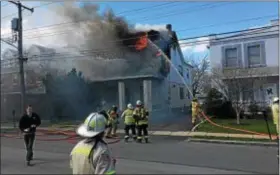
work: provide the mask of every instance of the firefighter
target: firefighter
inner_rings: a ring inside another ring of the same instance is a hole
[[[124,119],[125,129],[124,128],[125,132],[125,141],[127,142],[129,138],[129,130],[133,131],[132,132],[132,137],[135,141],[137,137],[136,136],[136,126],[135,119],[133,115],[134,110],[132,104],[129,103],[127,106],[127,108],[122,114],[121,118]]]
[[[108,129],[106,135],[107,138],[115,137],[117,136],[116,133],[119,122],[118,121],[119,116],[117,112],[118,108],[118,107],[114,105],[108,112],[109,117],[108,124]]]
[[[276,126],[277,132],[279,135],[279,98],[277,97],[276,96],[273,100],[272,108],[273,120],[273,121]]]
[[[192,101],[192,122],[193,128],[196,124],[196,122],[199,117],[199,104],[197,99],[195,97]]]
[[[277,135],[278,134],[279,134],[279,100],[279,99],[280,98],[276,97],[273,99],[273,103],[271,108],[272,108],[273,121],[276,126]],[[279,144],[278,147],[278,152],[277,156],[279,159]],[[279,136],[280,135],[278,135],[278,140],[279,138]]]
[[[75,131],[80,136],[85,139],[81,141],[76,144],[76,145],[72,150],[70,156],[70,165],[73,174],[116,174],[115,170],[115,166],[116,160],[113,158],[108,146],[102,138],[103,138],[107,122],[105,117],[106,113],[91,113],[86,119],[84,123]]]
[[[133,115],[136,119],[137,129],[137,142],[141,143],[142,141],[142,131],[145,139],[145,142],[148,143],[148,119],[149,113],[143,106],[141,101],[139,99],[136,103],[136,108],[134,110]]]

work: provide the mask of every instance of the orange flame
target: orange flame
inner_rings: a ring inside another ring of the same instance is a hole
[[[141,37],[136,41],[135,48],[135,49],[139,51],[145,49],[148,45],[148,36],[146,32],[143,36],[139,36]]]

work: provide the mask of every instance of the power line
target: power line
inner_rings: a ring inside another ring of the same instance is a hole
[[[178,32],[176,33],[181,32],[191,30],[202,28],[208,27],[221,26],[219,25],[233,24],[243,22],[247,22],[247,21],[263,19],[265,18],[277,16],[278,15],[268,15],[266,16],[262,16],[253,18],[249,18],[235,21],[231,21],[223,23],[213,24],[199,27],[183,29],[175,31]],[[69,34],[67,33],[73,31],[73,29],[68,29],[70,30],[65,30],[61,31],[43,34],[41,32],[40,36],[36,36],[38,37],[32,35],[28,35],[23,38],[27,39],[35,39],[44,37],[48,37],[58,35]],[[39,28],[36,28],[32,30],[35,30]],[[38,34],[41,31],[37,31]],[[136,39],[134,38],[129,38],[132,39]],[[242,30],[240,31],[245,31],[243,30]]]
[[[232,4],[239,3],[241,2],[233,2],[225,3],[221,4],[220,2],[216,3],[212,3],[196,6],[199,8],[197,9],[192,9],[195,7],[190,8],[186,10],[185,9],[181,11],[167,14],[163,14],[153,18],[151,18],[147,16],[148,17],[144,17],[139,21],[137,18],[138,22],[144,21],[148,21],[155,20],[168,17],[182,14],[188,13],[188,14],[192,12],[195,12],[207,9],[211,9],[213,8],[222,6]],[[136,20],[135,18],[134,20]],[[218,5],[215,5],[216,4]]]
[[[273,26],[268,26],[262,27],[251,29],[240,30],[228,32],[226,32],[215,34],[216,36],[232,34],[236,33],[240,33],[242,34],[236,35],[234,35],[222,38],[214,39],[215,40],[228,38],[232,38],[237,37],[241,35],[247,36],[252,35],[259,34],[270,33],[278,31],[279,30],[267,31],[262,31],[268,29],[275,27],[278,27],[278,25],[271,25]],[[194,37],[184,38],[177,40],[180,41],[191,40],[200,38],[212,36],[211,35],[207,34],[209,35],[202,35]],[[202,43],[206,41],[210,41],[210,39],[206,39],[208,40],[196,41],[192,41],[184,43],[180,43],[180,45],[186,44],[197,43]],[[108,44],[110,42],[115,42],[124,41],[124,39],[119,39],[121,40],[109,41],[108,40]],[[248,32],[246,33],[241,33],[242,32]],[[48,54],[47,54],[48,56],[50,55]],[[85,49],[84,51],[86,51]]]
[[[249,29],[239,30],[234,31],[226,32],[215,34],[202,35],[198,37],[197,36],[195,37],[191,37],[179,39],[180,41],[187,40],[195,39],[199,38],[208,37],[212,35],[221,35],[232,34],[244,32],[251,31],[255,31],[269,29],[275,27],[279,27],[279,25],[269,25],[271,26],[266,26],[262,27]]]
[[[72,21],[60,23],[49,25],[38,27],[33,28],[24,30],[22,31],[31,31],[32,33],[32,30],[43,28],[45,28],[47,29],[41,29],[44,30],[49,30],[48,28],[51,27],[62,27],[62,25],[72,25],[72,24],[74,25],[81,22],[86,22],[90,20],[79,20],[77,21]],[[194,6],[197,7],[208,5],[211,5],[211,3],[202,5]],[[118,13],[115,15],[118,15],[124,13],[125,13],[125,11],[123,12]],[[164,5],[172,3],[170,2],[169,3],[161,4],[159,5]],[[145,9],[149,10],[148,8]],[[171,2],[173,3],[175,3],[175,2]],[[159,6],[158,4],[157,7]],[[138,9],[133,9],[136,10]],[[142,9],[144,9],[143,7]],[[131,11],[133,11],[132,9]],[[73,30],[75,30],[74,28]]]
[[[186,31],[194,30],[199,29],[212,27],[225,25],[229,24],[233,24],[245,22],[250,21],[258,20],[277,16],[279,15],[274,14],[273,15],[269,15],[257,17],[244,19],[235,21],[230,21],[222,23],[213,24],[199,27],[190,28],[178,30],[175,31],[178,33]],[[49,36],[53,36],[58,35],[67,34],[67,32],[70,32],[76,29],[70,29],[66,30],[60,31],[57,33],[54,32],[50,33],[46,33],[50,35],[45,35],[41,33],[40,34],[40,36],[36,37],[28,37],[31,34],[27,32],[29,35],[25,36],[28,39],[39,38]],[[42,31],[44,30],[36,31],[34,30],[39,29],[41,28],[33,28],[31,29],[25,30],[23,31],[28,31],[28,30],[33,33],[38,33]],[[58,24],[52,25],[50,26],[55,26],[62,27],[59,25],[64,25],[60,23]],[[4,36],[1,37],[4,38]],[[30,31],[33,30],[35,31]]]
[[[83,57],[95,56],[91,54],[104,52],[106,53],[110,53],[114,47],[111,48],[107,47],[109,48],[101,49],[92,49],[78,50],[74,52],[60,52],[53,54],[54,53],[49,54],[51,53],[37,55],[33,55],[32,58],[28,59],[31,61],[55,61],[61,59],[67,59],[74,58],[72,59]],[[235,38],[241,36],[250,36],[258,34],[264,34],[278,31],[279,30],[276,30],[272,31],[260,31],[254,32],[256,31],[249,33],[245,33],[237,35],[230,36],[218,38],[216,39],[209,39],[201,41],[193,41],[185,43],[180,43],[181,46],[184,46],[192,44],[206,44],[210,42],[210,41],[214,41],[224,39]],[[11,61],[15,59],[4,59],[6,60],[1,63],[3,63],[7,61]],[[232,31],[234,32],[221,33],[221,35],[236,32],[238,31]],[[83,55],[70,55],[77,53],[77,52],[81,54]],[[46,59],[42,59],[42,57],[47,57]],[[260,30],[260,28],[258,28],[254,30]],[[40,57],[40,59],[36,60],[35,59]],[[196,38],[200,38],[203,36],[200,36]],[[114,55],[116,54],[112,53],[110,54]],[[127,48],[123,48],[124,50]],[[240,29],[239,33],[241,31]],[[121,47],[120,50],[122,50]]]
[[[126,13],[135,12],[143,11],[142,12],[147,10],[151,10],[150,9],[159,7],[167,5],[177,3],[175,2],[168,2],[166,3],[160,4],[147,7],[135,9],[124,11],[123,11],[119,13],[116,14],[119,15]]]
[[[49,33],[46,35],[39,34],[41,35],[36,37],[36,36],[25,37],[25,39],[35,39],[45,37],[55,36],[57,35],[68,34],[68,32],[66,31],[60,31],[62,32],[54,33]],[[244,30],[240,30],[232,32],[226,32],[223,34],[239,33],[237,32],[247,31],[256,30],[254,29],[248,29]],[[124,39],[123,39],[112,41],[113,42],[117,42],[133,39],[137,39],[137,37],[132,38]],[[190,37],[188,38],[183,38],[178,40],[186,40],[195,39],[198,37]],[[262,28],[264,29],[272,27],[273,26],[269,26],[267,27]],[[202,37],[206,37],[209,35],[205,35]],[[73,31],[71,30],[70,30],[68,31]],[[277,24],[276,26],[278,26]],[[275,27],[274,25],[273,27]],[[260,29],[262,29],[261,27]]]

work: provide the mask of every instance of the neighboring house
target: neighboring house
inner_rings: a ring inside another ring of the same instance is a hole
[[[29,67],[36,66],[36,62],[40,62],[45,61],[45,65],[41,65],[40,69],[47,65],[47,67],[63,69],[68,72],[74,67],[79,71],[83,71],[83,76],[98,85],[100,88],[94,90],[103,95],[102,103],[106,109],[114,105],[118,105],[121,111],[125,109],[128,103],[135,105],[137,100],[142,100],[151,113],[151,121],[156,123],[178,117],[178,112],[190,107],[191,96],[189,90],[191,91],[191,73],[192,66],[184,62],[183,54],[179,45],[176,40],[175,44],[170,48],[171,41],[176,33],[173,31],[165,30],[160,32],[161,38],[152,44],[145,51],[132,53],[133,52],[127,52],[114,55],[107,53],[92,53],[92,55],[85,57],[90,57],[90,59],[81,59],[84,57],[83,53],[76,53],[70,56],[69,54],[63,56],[58,53],[70,53],[69,49],[55,49],[56,53],[51,49],[35,45],[31,46],[28,53],[30,58],[26,66]],[[158,54],[158,47],[170,58]],[[51,51],[51,54],[44,54],[45,50]],[[30,77],[27,75],[26,80]],[[37,55],[45,55],[41,57]],[[46,55],[48,60],[46,63]],[[37,61],[31,61],[35,59]],[[67,59],[71,57],[72,59]]]
[[[223,80],[226,81],[235,79],[245,83],[247,90],[240,91],[240,99],[249,102],[257,102],[261,103],[265,102],[267,104],[271,103],[272,98],[279,95],[279,32],[278,30],[279,24],[278,20],[272,20],[270,24],[266,27],[256,28],[254,31],[250,30],[237,34],[224,37],[217,37],[216,35],[212,35],[209,47],[211,67],[221,69],[223,73]]]

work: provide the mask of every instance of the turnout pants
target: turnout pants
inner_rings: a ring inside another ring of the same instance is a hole
[[[33,158],[33,147],[35,139],[35,133],[31,133],[33,134],[25,134],[24,137],[24,141],[27,153],[26,156],[26,161],[31,161]]]
[[[148,142],[148,124],[141,124],[143,125],[138,125],[137,128],[138,133],[137,134],[137,138],[138,142],[141,142],[143,138],[141,137],[144,136],[146,142]]]
[[[126,123],[125,127],[124,131],[125,129],[125,139],[128,140],[129,138],[129,132],[131,129],[133,139],[136,140],[136,125],[134,124],[127,125]]]
[[[118,128],[118,124],[116,123],[112,123],[114,124],[109,124],[108,128],[107,129],[106,136],[108,137],[117,135],[116,134],[116,132]]]

